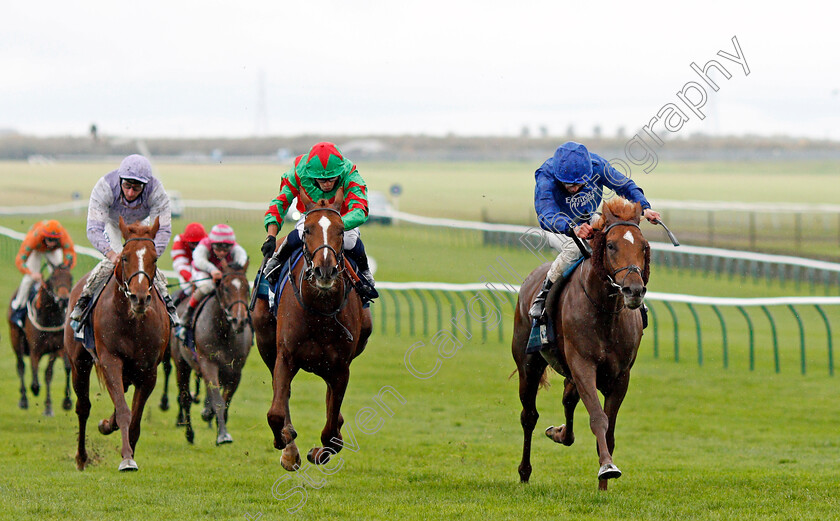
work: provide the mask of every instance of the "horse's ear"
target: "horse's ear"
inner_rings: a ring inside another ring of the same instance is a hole
[[[336,193],[334,203],[330,207],[340,212],[344,201],[345,196],[344,187],[342,186],[338,188]]]
[[[129,229],[122,216],[119,216],[119,227],[123,237],[123,239],[128,239],[129,237]]]
[[[249,267],[250,259],[246,259],[246,261],[243,267],[242,268],[243,271],[247,271],[248,267]]]
[[[641,222],[642,214],[643,216],[643,211],[640,202],[639,204],[638,202],[634,204],[635,213],[634,218],[634,222],[639,223]]]
[[[160,220],[159,216],[157,216],[151,228],[150,232],[153,237],[156,236],[157,233],[160,227]]]
[[[298,192],[298,197],[304,206],[304,211],[307,212],[316,206],[315,203],[306,193],[302,187]]]

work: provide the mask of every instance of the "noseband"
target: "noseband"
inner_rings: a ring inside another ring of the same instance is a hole
[[[234,319],[234,318],[231,312],[234,306],[241,303],[245,306],[247,315],[247,320],[250,324],[251,316],[248,306],[249,303],[242,299],[238,299],[226,305],[223,301],[221,293],[222,284],[226,278],[233,276],[240,276],[241,274],[237,272],[230,272],[223,275],[218,284],[219,286],[216,291],[216,297],[220,307],[224,314],[228,324],[232,324]],[[244,280],[244,284],[248,284],[248,280]]]
[[[121,261],[121,274],[123,278],[121,289],[125,296],[128,298],[131,294],[129,287],[131,280],[135,277],[141,275],[145,275],[149,281],[149,289],[151,290],[155,280],[147,274],[144,270],[138,270],[126,279],[125,276],[125,263]],[[130,238],[125,241],[125,245],[133,241],[148,241],[154,243],[154,239],[144,238]]]
[[[312,252],[309,252],[304,235],[308,234],[304,228],[301,239],[303,243],[302,249],[304,261],[304,269],[303,278],[310,282],[314,277],[314,266],[313,261],[315,254],[321,250],[325,249],[333,253],[336,259],[339,276],[344,271],[343,252],[343,243],[338,252],[337,250],[328,244],[323,244],[314,249]],[[306,213],[306,215],[319,211],[324,211],[333,212],[341,216],[340,212],[332,208],[316,208]]]

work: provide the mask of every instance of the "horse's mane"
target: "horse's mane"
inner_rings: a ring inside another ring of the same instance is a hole
[[[620,221],[640,223],[640,204],[631,202],[623,197],[616,197],[604,202],[603,213],[600,218],[593,226],[595,231],[589,242],[592,249],[592,266],[599,278],[606,281],[609,276],[605,266],[604,260],[606,241],[606,235],[602,231],[606,223],[606,216],[607,210]],[[642,275],[643,283],[648,284],[650,270],[650,247],[646,240],[645,245],[645,263]]]
[[[150,236],[152,227],[142,224],[142,221],[138,221],[131,224],[126,224],[131,236],[135,237]]]

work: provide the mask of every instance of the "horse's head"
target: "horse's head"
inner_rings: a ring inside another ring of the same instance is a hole
[[[304,244],[303,252],[306,264],[306,277],[309,281],[314,278],[315,287],[325,290],[333,288],[339,279],[344,267],[343,246],[344,223],[341,217],[340,210],[344,197],[343,187],[338,189],[335,201],[332,205],[323,200],[315,203],[302,191],[300,192],[306,213],[301,238]]]
[[[601,220],[594,226],[596,233],[591,242],[593,250],[593,267],[622,294],[625,306],[631,309],[641,307],[646,290],[649,274],[650,248],[639,227],[642,211],[640,203],[632,203],[620,197],[616,197],[603,204]]]
[[[58,304],[61,309],[66,309],[69,299],[73,283],[72,275],[69,267],[64,264],[53,267],[52,273],[43,286],[47,294],[53,300]]]
[[[250,288],[246,273],[248,262],[243,266],[233,266],[229,265],[224,268],[222,278],[217,282],[216,293],[220,307],[235,334],[242,332],[249,321],[249,314],[248,305],[250,301]]]
[[[139,315],[143,315],[151,304],[157,257],[154,238],[159,228],[159,218],[157,218],[151,227],[145,226],[138,222],[128,226],[120,216],[119,224],[125,243],[115,268],[116,279],[122,291],[128,299],[133,313]]]

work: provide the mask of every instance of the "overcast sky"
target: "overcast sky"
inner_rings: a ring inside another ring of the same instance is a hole
[[[0,128],[38,135],[85,134],[91,122],[111,136],[224,136],[385,133],[413,133],[475,135],[517,135],[523,126],[546,127],[551,135],[563,135],[570,124],[583,135],[598,124],[609,135],[622,126],[631,136],[669,102],[681,107],[690,119],[679,132],[785,134],[840,139],[840,10],[831,2],[562,2],[469,0],[311,1],[233,1],[49,2],[5,2],[0,17]],[[680,103],[677,94],[689,81],[700,82],[708,92],[703,121]],[[721,89],[714,93],[689,66],[694,61],[702,68],[711,58],[720,61],[732,78],[712,74]],[[750,74],[739,64],[716,55],[720,50],[735,55],[732,38],[736,35]]]

